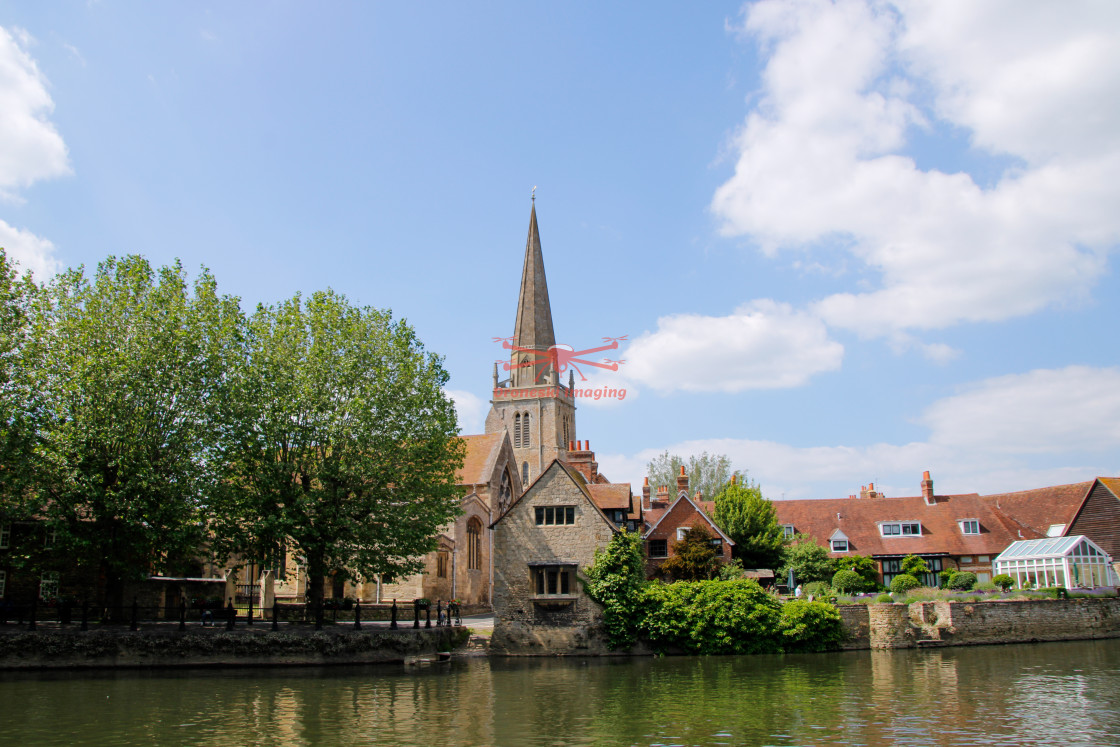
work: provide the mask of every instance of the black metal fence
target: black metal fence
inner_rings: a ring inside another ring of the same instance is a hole
[[[36,601],[26,604],[0,603],[0,625],[15,625],[34,631],[41,622],[61,626],[74,626],[86,631],[92,626],[126,626],[135,631],[142,624],[177,624],[181,631],[188,625],[232,629],[238,626],[269,626],[276,631],[281,624],[311,624],[320,630],[324,624],[347,624],[360,629],[363,623],[388,621],[391,629],[410,627],[415,628],[462,624],[459,605],[437,603],[435,608],[419,600],[407,605],[364,605],[356,603],[346,610],[335,605],[291,604],[276,603],[267,608],[238,608],[231,597],[225,606],[211,603],[188,605],[185,601],[161,606],[140,605],[136,599],[130,604],[119,606],[94,605],[88,602],[63,602],[47,604]]]

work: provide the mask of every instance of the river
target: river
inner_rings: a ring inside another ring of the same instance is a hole
[[[745,657],[609,659],[463,659],[431,665],[297,669],[0,674],[0,745],[435,745],[1029,745],[1120,745],[1120,640],[926,650]]]

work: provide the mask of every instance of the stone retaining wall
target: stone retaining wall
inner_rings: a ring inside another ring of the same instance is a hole
[[[465,642],[469,634],[466,628],[403,629],[394,631],[387,628],[271,631],[266,628],[225,630],[213,628],[195,628],[180,632],[173,626],[138,631],[108,630],[41,629],[36,631],[6,631],[0,635],[0,669],[149,668],[212,666],[334,665],[400,662],[449,650]]]
[[[846,649],[881,649],[1014,643],[1041,641],[1080,640],[1120,637],[1120,598],[1103,599],[1047,600],[984,602],[917,602],[910,604],[879,604],[839,607],[841,614],[850,636]]]

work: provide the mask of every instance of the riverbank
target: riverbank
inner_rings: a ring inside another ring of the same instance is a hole
[[[394,630],[384,626],[327,626],[318,632],[309,626],[288,625],[274,632],[268,625],[242,626],[232,630],[194,625],[181,632],[175,624],[152,624],[135,631],[117,628],[79,630],[74,626],[42,626],[33,631],[18,629],[0,630],[0,670],[139,668],[313,666],[398,663],[447,651],[466,642],[470,632],[466,627],[401,628]]]

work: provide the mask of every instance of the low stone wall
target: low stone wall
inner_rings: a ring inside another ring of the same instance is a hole
[[[470,633],[465,627],[391,630],[386,628],[310,630],[294,628],[273,632],[266,627],[225,630],[218,628],[193,628],[180,632],[173,626],[136,631],[111,629],[83,631],[57,628],[33,631],[6,631],[0,634],[0,669],[149,668],[220,666],[332,665],[399,662],[448,650],[465,642]]]
[[[1120,598],[1101,599],[1047,600],[985,602],[917,602],[910,604],[880,604],[847,606],[839,608],[850,637],[846,649],[886,649],[940,646],[952,646],[1109,638],[1120,638]]]

